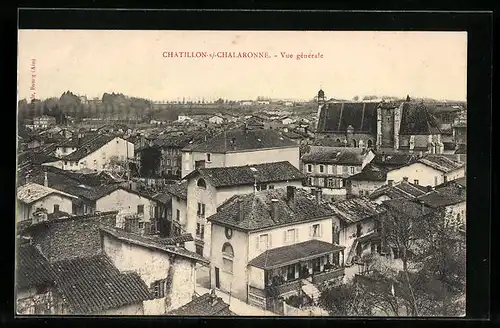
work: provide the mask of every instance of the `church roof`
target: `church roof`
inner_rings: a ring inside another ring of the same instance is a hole
[[[376,134],[377,128],[377,109],[380,103],[374,102],[336,102],[324,104],[320,110],[318,122],[317,131],[321,133],[336,132],[346,133],[347,127],[351,125],[354,129],[354,133],[365,133]]]

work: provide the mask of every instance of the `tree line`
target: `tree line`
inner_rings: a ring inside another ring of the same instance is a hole
[[[59,98],[55,97],[49,98],[43,100],[35,99],[29,102],[25,99],[18,101],[18,113],[20,120],[25,119],[31,119],[38,116],[46,115],[55,117],[58,124],[64,124],[68,115],[78,120],[90,117],[106,119],[113,118],[143,120],[148,119],[151,114],[151,104],[149,100],[133,97],[129,97],[119,93],[104,93],[101,99],[97,100],[85,100],[67,90]]]

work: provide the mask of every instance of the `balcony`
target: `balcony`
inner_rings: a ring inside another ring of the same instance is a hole
[[[344,276],[345,275],[345,271],[344,267],[340,267],[338,268],[334,268],[327,270],[323,271],[325,272],[316,273],[311,276],[312,280],[312,283],[316,285],[323,283],[323,282],[333,280]]]

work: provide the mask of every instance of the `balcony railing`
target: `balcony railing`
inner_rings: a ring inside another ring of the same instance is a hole
[[[292,291],[300,290],[302,286],[302,282],[299,278],[297,280],[286,282],[277,286],[267,286],[266,289],[266,294],[269,296],[273,296],[277,297]]]
[[[328,281],[344,276],[346,270],[342,267],[338,268],[337,268],[322,272],[313,274],[312,277],[312,283],[315,284],[320,284],[326,281]]]

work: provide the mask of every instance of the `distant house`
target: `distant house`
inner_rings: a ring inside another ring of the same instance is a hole
[[[207,219],[212,223],[211,286],[230,293],[235,297],[243,301],[265,309],[270,309],[273,302],[279,297],[287,298],[292,295],[306,294],[315,301],[320,296],[316,286],[322,282],[337,279],[341,280],[344,274],[342,254],[344,247],[332,243],[332,222],[338,220],[330,207],[319,198],[301,189],[289,186],[285,188],[269,190],[243,195],[236,195],[225,202]],[[274,288],[275,296],[270,292]]]
[[[191,144],[182,149],[182,177],[184,177],[189,173],[198,168],[226,167],[284,161],[288,161],[298,168],[299,166],[299,146],[291,140],[284,137],[277,131],[265,130],[251,130],[244,128],[240,128],[221,133],[205,141]]]
[[[48,219],[46,218],[38,218],[38,215],[46,216],[51,213],[58,212],[64,212],[71,213],[73,201],[79,199],[76,196],[42,185],[31,182],[21,186],[17,190],[17,198],[18,202],[17,209],[17,221],[33,220],[34,221]]]
[[[223,117],[216,115],[212,116],[207,120],[211,123],[214,124],[220,124],[224,123],[225,119]]]
[[[293,119],[289,117],[285,117],[281,119],[281,123],[284,125],[288,125],[295,122],[296,120]]]
[[[56,118],[52,116],[42,115],[44,116],[41,116],[33,118],[33,127],[38,130],[41,129],[45,129],[50,127],[56,124]]]
[[[182,316],[180,317],[191,316],[203,317],[210,316],[236,316],[236,314],[229,310],[229,304],[225,303],[221,298],[217,296],[213,288],[210,293],[195,297],[192,301],[166,314],[169,316]]]
[[[210,254],[211,232],[210,224],[205,219],[215,213],[219,205],[234,195],[289,186],[301,187],[304,176],[298,169],[287,161],[252,165],[211,168],[199,168],[185,177],[187,181],[187,216],[186,231],[196,237],[196,250],[207,258]]]
[[[387,172],[387,179],[396,182],[403,180],[404,178],[408,178],[410,182],[424,186],[435,186],[444,182],[460,178],[465,176],[465,167],[464,163],[457,162],[440,155],[427,155],[409,164],[402,167],[393,169]]]
[[[184,115],[179,115],[177,121],[181,122],[192,121],[193,119],[191,117]]]
[[[67,170],[77,171],[87,169],[97,171],[111,170],[110,166],[113,158],[120,160],[134,159],[134,144],[120,137],[101,135],[100,135],[90,138],[84,143],[79,146],[76,150],[61,158],[63,162],[62,169]]]
[[[359,148],[310,146],[309,152],[303,155],[301,159],[303,171],[307,176],[307,181],[306,185],[313,188],[321,188],[325,196],[334,199],[345,199],[347,194],[345,179],[360,172],[372,159],[375,155],[372,151]]]
[[[387,170],[379,168],[373,165],[368,165],[360,172],[346,178],[346,192],[348,197],[355,196],[367,196],[378,188],[386,184],[387,178]]]
[[[254,104],[254,101],[250,100],[243,100],[238,103],[242,106],[250,106]]]

